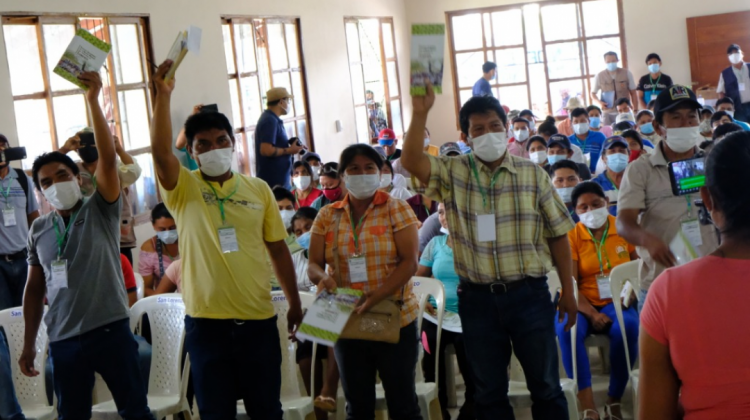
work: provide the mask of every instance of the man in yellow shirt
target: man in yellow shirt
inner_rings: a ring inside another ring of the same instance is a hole
[[[231,172],[231,165],[235,143],[230,121],[221,113],[200,113],[192,116],[184,123],[189,152],[198,163],[200,169],[192,172],[182,166],[172,152],[172,130],[170,103],[175,80],[165,81],[165,75],[173,63],[167,59],[158,69],[153,78],[156,91],[151,146],[162,195],[167,207],[175,217],[180,238],[183,269],[182,288],[186,311],[186,347],[190,356],[195,393],[203,420],[235,418],[237,399],[243,398],[250,418],[281,420],[283,415],[280,400],[281,378],[281,354],[278,330],[270,295],[272,271],[265,258],[267,249],[275,273],[289,303],[288,322],[290,333],[299,325],[302,315],[293,262],[285,241],[287,234],[273,194],[264,181]]]

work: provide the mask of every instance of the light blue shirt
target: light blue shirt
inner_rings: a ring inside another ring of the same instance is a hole
[[[457,290],[459,283],[459,278],[454,267],[454,256],[452,248],[447,245],[448,235],[435,236],[431,241],[430,241],[422,254],[419,264],[432,269],[433,277],[443,282],[445,290],[446,310],[451,312],[458,313],[458,301]]]
[[[34,185],[32,180],[27,175],[28,194],[25,194],[23,189],[18,180],[18,173],[11,167],[5,179],[0,180],[0,184],[3,194],[0,198],[0,208],[6,208],[7,205],[15,210],[15,226],[5,226],[4,216],[0,212],[0,255],[7,255],[16,253],[26,249],[29,229],[27,215],[32,213],[38,210],[38,205],[34,191]],[[9,186],[10,187],[7,200],[4,195]]]

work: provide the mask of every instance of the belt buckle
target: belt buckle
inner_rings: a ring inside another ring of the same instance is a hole
[[[490,285],[490,289],[491,293],[496,294],[504,294],[508,292],[507,285],[504,283],[493,283],[491,284]],[[496,290],[495,287],[497,287],[502,289]]]

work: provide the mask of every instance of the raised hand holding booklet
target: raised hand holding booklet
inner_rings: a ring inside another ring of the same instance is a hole
[[[111,50],[111,45],[96,37],[84,29],[78,29],[74,37],[56,66],[53,70],[54,73],[59,75],[74,84],[84,89],[89,89],[77,78],[82,72],[91,71],[99,72]]]
[[[296,333],[296,337],[302,340],[309,341],[328,346],[332,346],[337,342],[353,311],[362,296],[362,291],[351,289],[338,288],[334,294],[324,291],[319,294],[313,304],[307,311]]]
[[[189,51],[195,54],[199,54],[202,33],[201,29],[195,26],[190,26],[186,31],[180,31],[168,54],[167,59],[172,61],[173,65],[165,76],[165,80],[169,81],[173,78],[180,64]]]
[[[444,63],[445,24],[414,24],[412,27],[411,50],[410,93],[414,96],[422,96],[426,94],[426,81],[430,79],[434,91],[437,95],[442,93],[442,83]]]

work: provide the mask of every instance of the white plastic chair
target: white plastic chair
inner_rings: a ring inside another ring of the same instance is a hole
[[[282,353],[282,364],[281,368],[282,374],[281,399],[284,420],[315,420],[313,396],[303,396],[300,390],[300,385],[298,380],[294,346],[288,337],[287,322],[288,303],[282,291],[275,291],[271,293],[272,301],[277,317],[277,323]],[[244,404],[241,400],[237,405],[237,419],[249,419]],[[314,295],[301,291],[300,296],[303,308],[314,300]],[[314,378],[311,384],[311,389],[314,389]],[[313,363],[312,379],[315,376]]]
[[[144,298],[144,281],[142,276],[138,273],[134,273],[135,278],[137,287],[137,300],[140,300]]]
[[[40,373],[37,377],[27,377],[21,373],[20,368],[17,362],[22,352],[25,329],[25,325],[21,306],[0,311],[0,326],[4,329],[10,352],[10,362],[15,392],[23,413],[27,419],[50,420],[56,418],[56,408],[49,405],[46,392],[45,369],[47,360],[48,340],[45,323],[41,322],[36,339],[36,356],[34,365]]]
[[[144,314],[148,314],[152,335],[152,354],[148,392],[148,405],[155,418],[160,419],[172,414],[183,413],[188,420],[192,417],[186,395],[190,369],[190,364],[187,358],[181,370],[181,365],[185,326],[184,322],[185,308],[181,294],[163,294],[145,298],[136,302],[131,309],[130,326],[134,331]],[[110,400],[92,406],[92,419],[119,418],[114,400]]]
[[[634,413],[638,413],[638,398],[639,370],[632,364],[628,348],[627,336],[625,327],[621,302],[619,298],[625,282],[630,281],[634,291],[638,290],[640,282],[639,276],[642,260],[636,260],[615,267],[610,274],[610,285],[613,297],[618,297],[613,300],[617,318],[623,338],[623,342],[625,346],[625,353],[628,370],[630,373],[631,385],[633,396],[633,405]]]

